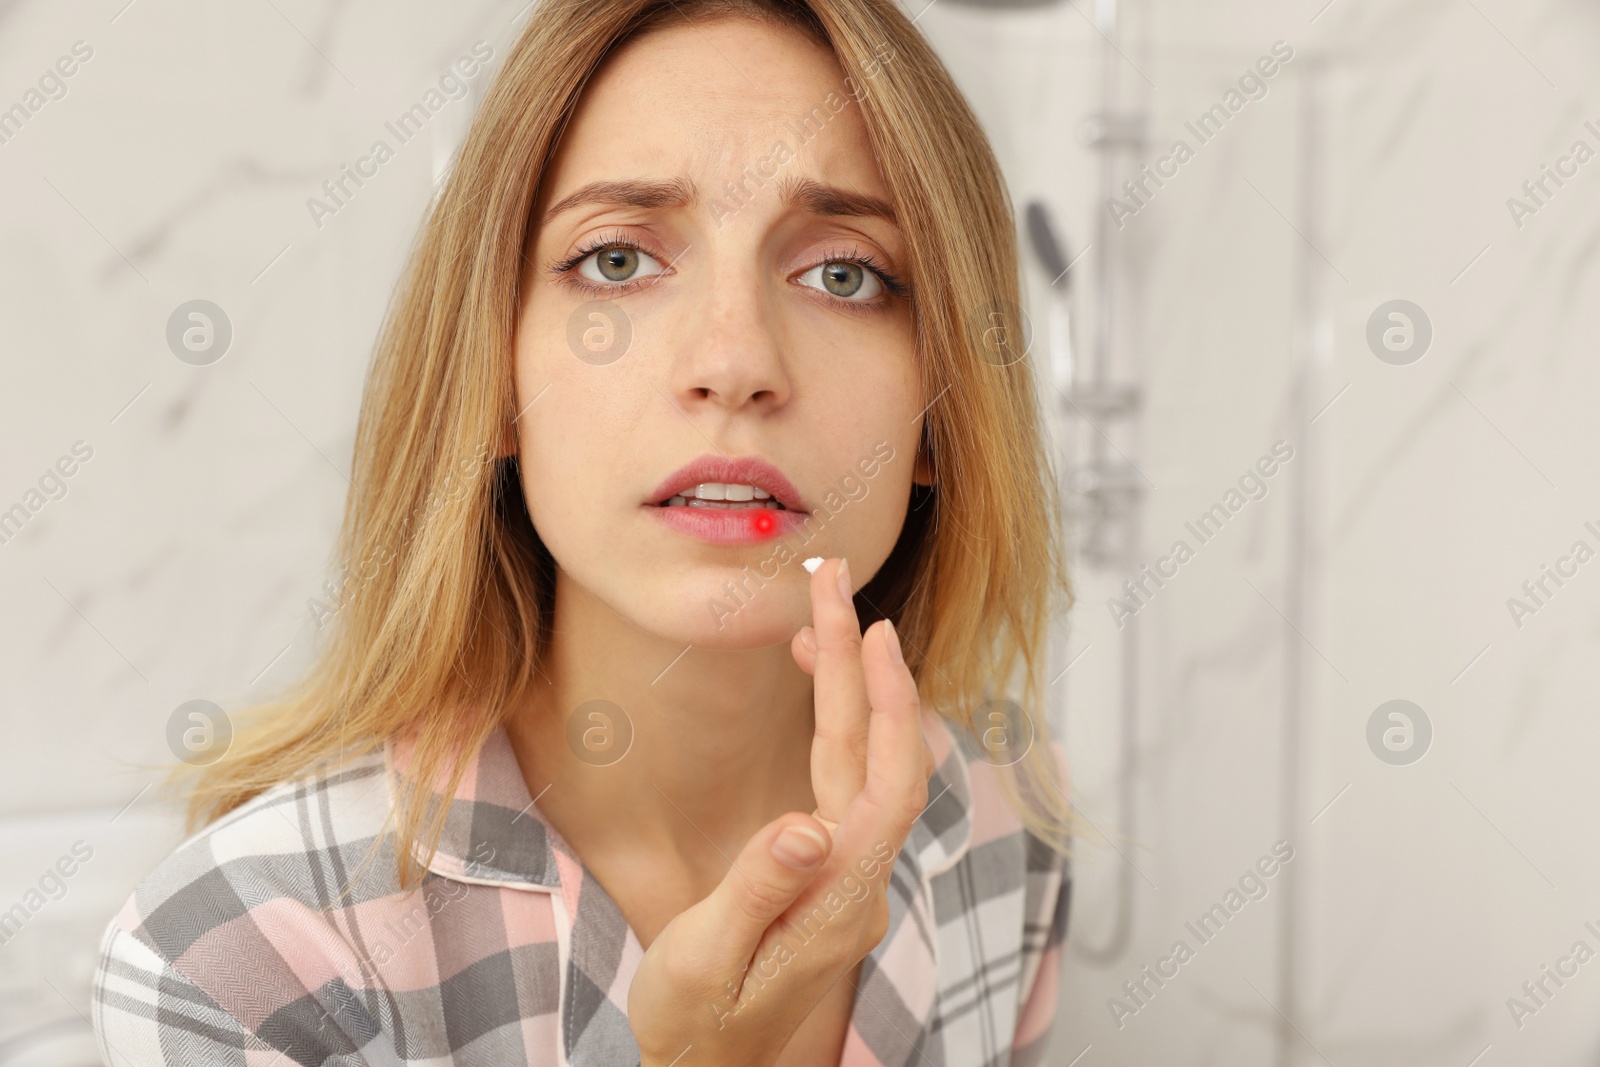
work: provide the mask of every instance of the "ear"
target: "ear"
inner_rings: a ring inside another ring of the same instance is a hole
[[[936,480],[926,449],[919,448],[914,464],[913,477],[915,484],[930,487],[934,485]]]

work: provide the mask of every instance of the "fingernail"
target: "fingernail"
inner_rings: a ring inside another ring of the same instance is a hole
[[[847,560],[841,558],[841,563],[837,573],[838,585],[842,596],[847,603],[852,602],[853,590],[850,580]]]
[[[772,845],[773,855],[781,862],[794,869],[801,870],[813,867],[822,860],[827,850],[827,844],[817,832],[805,826],[790,826],[781,832]]]
[[[898,665],[903,665],[903,654],[898,635],[891,621],[886,618],[884,621],[885,625],[885,643],[890,659]]]
[[[800,632],[801,642],[808,650],[814,653],[817,651],[817,647],[814,630],[811,626],[807,625]]]

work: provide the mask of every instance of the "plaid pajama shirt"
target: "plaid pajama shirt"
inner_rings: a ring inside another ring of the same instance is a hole
[[[191,837],[141,883],[105,931],[94,984],[93,1019],[102,1055],[111,1067],[169,1064],[256,1067],[307,1065],[629,1065],[640,1058],[626,1016],[627,992],[643,948],[610,897],[534,805],[503,729],[479,750],[451,801],[444,834],[419,889],[400,894],[391,834],[366,870],[358,870],[387,813],[410,748],[396,742],[334,770],[276,786]],[[940,718],[925,711],[922,728],[937,761],[927,807],[893,863],[888,934],[864,961],[840,1067],[1031,1067],[1041,1062],[1054,1019],[1070,885],[1066,861],[1027,833],[998,789],[995,768],[969,755]]]

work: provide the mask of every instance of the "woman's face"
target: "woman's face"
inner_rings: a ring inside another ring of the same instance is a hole
[[[799,33],[737,18],[649,33],[613,55],[587,88],[540,188],[516,342],[517,442],[528,511],[563,575],[644,631],[705,648],[752,648],[787,641],[810,617],[804,557],[845,556],[858,590],[887,559],[904,522],[924,409],[906,282],[907,254],[855,100],[872,86],[848,83],[831,55]]]

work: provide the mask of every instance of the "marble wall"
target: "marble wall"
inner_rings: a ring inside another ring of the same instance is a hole
[[[1053,693],[1085,824],[1055,1064],[1579,1065],[1600,1056],[1600,963],[1562,963],[1579,940],[1600,952],[1600,862],[1584,841],[1600,801],[1593,697],[1600,573],[1574,545],[1599,546],[1600,482],[1594,471],[1600,166],[1574,144],[1600,151],[1600,13],[1590,4],[1488,0],[1072,3],[1012,14],[909,0],[988,127],[1017,204],[1047,204],[1069,248],[1074,349],[1085,367],[1103,336],[1112,380],[1139,388],[1137,419],[1083,414],[1046,390],[1067,470],[1099,448],[1139,491],[1134,522],[1112,532],[1112,559],[1093,558],[1077,515],[1079,602],[1062,627]],[[475,75],[335,213],[306,206],[465,56],[502,53],[529,10],[523,0],[390,7],[340,0],[201,5],[178,0],[0,1],[0,110],[42,86],[38,108],[0,143],[0,506],[40,504],[0,548],[0,905],[19,899],[60,857],[76,855],[74,877],[0,952],[0,1063],[92,1063],[84,1022],[95,941],[109,913],[182,832],[152,783],[171,756],[163,732],[174,707],[195,698],[241,707],[303,669],[343,496],[363,371],[374,333],[416,222],[486,80]],[[225,359],[177,360],[167,337],[173,310],[198,299],[220,306],[232,329]],[[1142,137],[1105,154],[1084,138],[1109,86],[1116,113],[1141,116]],[[1061,335],[1043,272],[1027,266],[1037,356]],[[1536,1003],[1521,987],[1548,966],[1578,969]],[[1189,927],[1219,903],[1228,920],[1203,941]],[[1409,700],[1410,738],[1379,706]],[[1146,163],[1168,177],[1126,194]]]
[[[1085,819],[1059,1064],[1581,1064],[1600,1056],[1600,985],[1574,945],[1600,946],[1600,864],[1583,844],[1600,810],[1593,701],[1599,589],[1577,558],[1600,546],[1593,416],[1600,224],[1599,11],[1577,4],[1310,2],[1122,5],[1110,63],[1116,109],[1144,115],[1145,142],[1112,156],[1116,204],[1108,204],[1082,121],[1103,108],[1106,2],[999,16],[940,2],[919,22],[942,47],[991,131],[1018,202],[1046,202],[1087,269],[1073,273],[1077,351],[1108,321],[1113,380],[1138,385],[1145,403],[1135,426],[1108,419],[1100,428],[1137,469],[1139,534],[1122,561],[1079,568],[1080,600],[1063,629],[1058,702]],[[1192,528],[1280,440],[1294,452],[1216,531]],[[1270,78],[1248,80],[1220,128],[1191,129],[1278,41],[1294,52]],[[1124,626],[1137,627],[1134,744],[1122,759]],[[1279,840],[1295,854],[1271,876],[1226,897]],[[1432,329],[1428,345],[1388,316],[1396,299],[1416,305]],[[1122,586],[1148,563],[1171,575],[1130,602]],[[1111,312],[1096,301],[1094,257],[1111,254]],[[1395,699],[1422,709],[1432,738],[1388,717]],[[1190,928],[1212,905],[1236,902],[1220,932]],[[1122,189],[1147,164],[1170,176],[1130,197]],[[1064,447],[1092,435],[1076,415],[1062,420]],[[1132,901],[1128,938],[1117,945],[1124,878]],[[1536,993],[1544,965],[1577,973]],[[1034,307],[1049,306],[1045,276],[1032,268]]]

